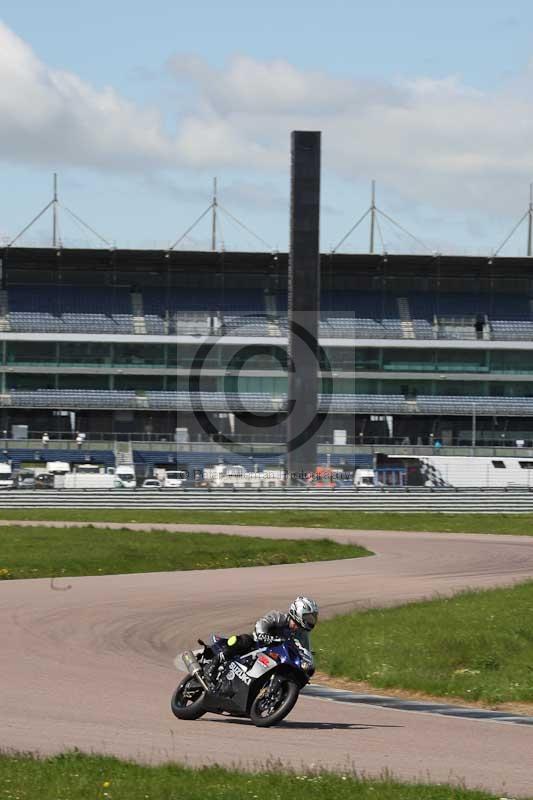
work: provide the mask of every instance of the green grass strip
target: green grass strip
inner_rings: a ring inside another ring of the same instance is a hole
[[[257,525],[323,527],[368,530],[420,531],[533,535],[533,514],[496,514],[492,515],[464,514],[383,512],[325,511],[293,511],[289,510],[240,512],[236,511],[206,511],[101,509],[4,509],[0,509],[0,519],[11,520],[43,520],[80,521],[178,523]]]
[[[312,774],[287,773],[274,769],[270,772],[250,773],[214,767],[194,769],[175,764],[152,767],[106,757],[70,753],[56,757],[40,760],[27,755],[19,756],[0,755],[0,785],[1,797],[7,800],[57,800],[61,799],[76,800],[204,800],[211,797],[217,800],[250,800],[254,798],[269,800],[349,800],[491,800],[494,796],[481,791],[472,791],[443,784],[433,785],[400,783],[388,777],[378,780],[364,780],[350,774],[341,775],[324,772]]]
[[[467,592],[451,598],[410,604],[386,610],[372,610],[340,616],[320,624],[314,633],[313,646],[318,652],[319,668],[333,676],[368,682],[379,688],[398,688],[440,696],[453,696],[495,704],[506,701],[533,702],[533,581],[507,589]]]
[[[307,540],[290,540],[203,533],[170,533],[162,531],[137,531],[93,528],[62,528],[8,526],[0,528],[0,579],[48,577],[62,575],[73,576],[257,566],[351,558],[372,555],[367,549],[353,545],[343,545],[327,539]]]

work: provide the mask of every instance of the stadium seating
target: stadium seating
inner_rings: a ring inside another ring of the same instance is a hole
[[[10,405],[21,408],[93,408],[183,411],[202,410],[224,412],[242,410],[252,413],[273,413],[286,410],[287,404],[286,396],[275,398],[268,394],[246,393],[148,391],[144,393],[129,391],[83,390],[43,390],[27,391],[13,390],[10,394],[0,395],[0,406]],[[324,412],[372,414],[457,414],[471,415],[474,408],[477,415],[533,415],[533,397],[440,396],[420,395],[416,398],[408,399],[400,394],[369,395],[361,394],[335,394],[331,395],[319,395],[319,412]]]
[[[92,432],[106,441],[139,436],[145,444],[118,441],[117,454],[131,460],[131,447],[139,447],[134,459],[143,465],[176,460],[175,426],[187,428],[197,450],[183,457],[186,464],[212,463],[214,455],[202,451],[224,437],[206,434],[193,414],[204,410],[225,429],[235,428],[240,448],[259,449],[264,443],[277,452],[260,457],[251,451],[226,457],[227,462],[269,464],[283,457],[288,386],[304,380],[306,374],[295,352],[285,352],[288,332],[287,254],[94,250],[7,247],[2,258],[4,285],[0,292],[0,330],[4,335],[0,404],[7,439],[20,433],[15,426],[27,426],[33,442],[40,444],[45,429],[71,438],[71,429]],[[349,444],[383,440],[429,442],[442,433],[443,444],[468,438],[459,435],[477,415],[476,434],[480,442],[484,430],[498,441],[528,439],[517,430],[533,435],[533,296],[530,260],[334,254],[321,259],[321,290],[318,329],[322,343],[319,412],[328,418],[317,441],[329,443],[335,429],[345,430]],[[254,425],[249,414],[280,414],[273,428]],[[297,381],[287,380],[292,356],[296,355]],[[203,391],[188,391],[190,369],[198,380],[190,383]],[[345,462],[345,455],[332,454],[332,466]],[[80,458],[86,458],[88,442],[82,445]]]
[[[60,409],[69,408],[137,408],[137,398],[135,392],[131,391],[91,390],[78,390],[74,389],[66,390],[39,389],[34,391],[13,390],[10,395],[10,404],[22,408],[56,408]]]
[[[518,416],[522,414],[530,416],[533,414],[533,397],[492,397],[470,396],[419,396],[416,402],[419,413],[438,414],[472,415],[475,411],[476,415],[491,415]]]
[[[396,298],[379,292],[326,291],[321,294],[320,310],[319,335],[324,338],[402,338],[403,334]],[[287,310],[287,296],[282,294],[274,297],[278,318],[277,322],[285,336],[288,327]]]
[[[253,412],[277,412],[287,404],[284,398],[277,399],[268,394],[252,393],[239,394],[216,392],[205,392],[191,393],[187,392],[155,391],[140,392],[113,390],[37,389],[39,390],[15,390],[0,396],[0,405],[8,405],[23,408],[88,408],[176,410],[190,411],[196,409],[202,409],[225,412],[239,408]]]
[[[495,320],[491,321],[491,325],[493,336],[492,338],[496,340],[533,340],[533,321],[521,320],[505,320]]]
[[[122,288],[86,287],[40,285],[33,287],[13,286],[8,291],[8,314],[9,326],[12,331],[47,332],[129,333],[134,331],[130,294],[128,290]]]
[[[286,398],[277,399],[268,394],[258,393],[240,393],[204,392],[191,393],[187,392],[155,391],[147,391],[145,397],[147,407],[162,410],[206,410],[226,412],[242,408],[251,412],[274,412],[286,407]]]
[[[261,290],[237,289],[228,290],[204,289],[179,290],[174,288],[147,288],[142,291],[144,312],[147,323],[147,332],[162,333],[209,334],[214,326],[215,332],[235,332],[242,327],[248,335],[268,335],[264,294]]]
[[[7,293],[7,327],[14,332],[91,333],[133,333],[153,335],[181,334],[185,335],[286,336],[288,328],[286,294],[267,295],[260,289],[185,289],[150,287],[136,289],[140,305],[134,314],[132,294],[126,287],[86,287],[41,285],[36,287],[12,286]],[[319,334],[324,338],[369,339],[424,339],[443,338],[458,339],[481,338],[499,340],[533,339],[533,321],[528,297],[517,294],[434,293],[415,291],[398,294],[368,291],[324,291],[321,296]],[[480,318],[484,323],[482,333],[475,326]]]

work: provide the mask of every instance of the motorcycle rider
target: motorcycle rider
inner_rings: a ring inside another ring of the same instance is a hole
[[[242,655],[264,645],[278,643],[291,638],[297,639],[306,649],[310,650],[310,640],[309,633],[315,626],[318,620],[319,610],[318,604],[312,599],[304,596],[298,596],[289,606],[288,613],[275,610],[270,611],[256,622],[253,635],[247,634],[231,635],[220,652],[215,655],[206,671],[206,676],[211,683],[216,684],[220,667],[227,661],[238,655]]]

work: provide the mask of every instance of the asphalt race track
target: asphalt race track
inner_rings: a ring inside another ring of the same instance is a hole
[[[316,536],[355,541],[377,552],[376,557],[332,562],[239,569],[92,577],[56,580],[6,581],[0,584],[0,747],[51,753],[74,747],[154,762],[172,759],[195,764],[214,763],[251,767],[274,762],[298,768],[314,766],[353,770],[375,775],[387,769],[403,779],[464,782],[508,797],[533,796],[533,727],[492,720],[466,719],[302,696],[287,721],[277,728],[261,730],[244,721],[208,716],[196,722],[177,721],[169,710],[169,698],[178,678],[171,663],[176,652],[212,630],[227,631],[247,629],[260,614],[273,607],[285,607],[294,594],[307,593],[319,599],[324,617],[357,607],[391,604],[476,587],[506,585],[533,577],[533,537],[279,529],[239,527],[232,533],[289,537]],[[230,526],[129,526],[227,532]]]

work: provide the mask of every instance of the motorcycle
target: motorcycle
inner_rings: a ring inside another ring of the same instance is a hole
[[[297,701],[300,691],[309,681],[315,670],[313,655],[296,639],[277,640],[243,655],[237,655],[223,664],[215,681],[210,680],[208,668],[214,656],[219,653],[227,642],[226,638],[212,634],[207,643],[198,639],[201,649],[179,653],[174,662],[177,669],[189,673],[179,684],[171,697],[171,710],[176,717],[183,720],[196,720],[208,712],[228,716],[249,718],[257,727],[268,727],[279,723],[289,714]]]

